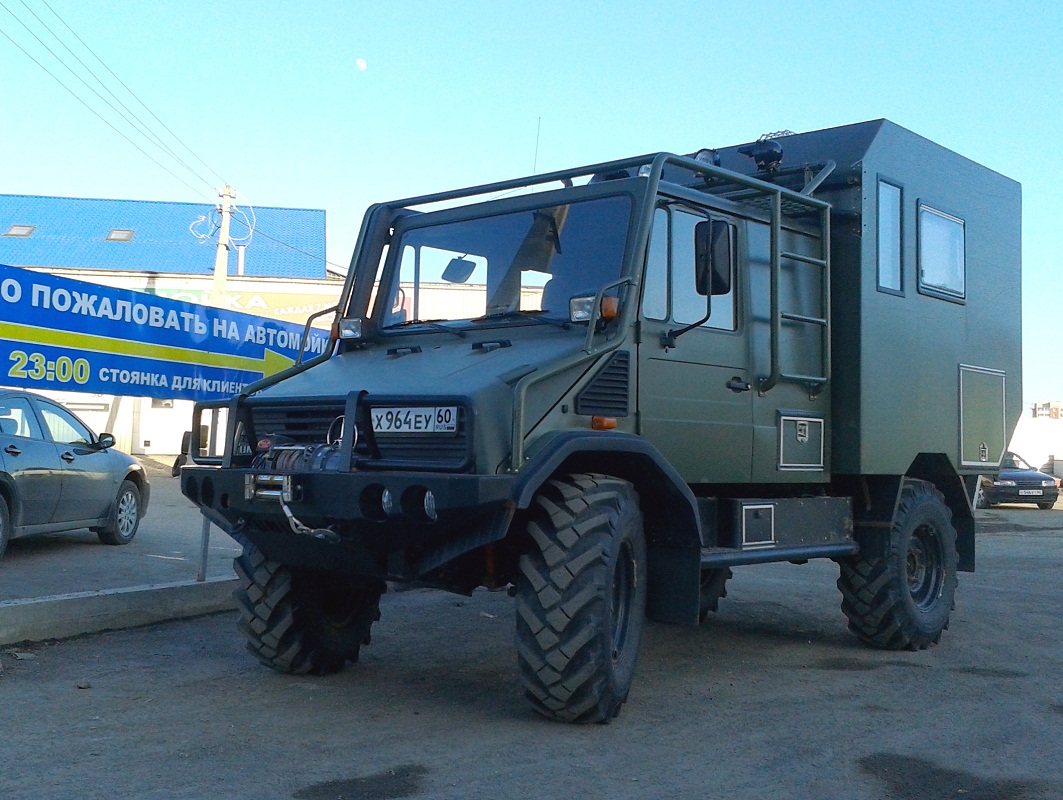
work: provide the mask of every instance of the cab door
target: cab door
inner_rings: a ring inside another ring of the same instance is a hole
[[[52,521],[62,523],[99,519],[104,516],[117,493],[117,479],[113,471],[111,454],[106,450],[96,446],[94,434],[79,420],[63,408],[41,399],[38,406],[43,421],[53,441],[63,466],[62,491]]]
[[[753,443],[751,358],[741,322],[737,260],[738,227],[735,221],[682,202],[667,202],[657,207],[647,253],[641,310],[638,367],[638,402],[640,433],[652,442],[688,483],[745,483],[751,479]],[[714,233],[710,244],[715,277],[709,286],[698,286],[696,263],[704,246],[706,226]]]
[[[12,522],[20,527],[46,524],[50,522],[58,503],[62,485],[63,471],[56,447],[44,434],[26,397],[9,395],[0,397],[0,461],[8,479],[13,482],[19,502],[20,513]]]

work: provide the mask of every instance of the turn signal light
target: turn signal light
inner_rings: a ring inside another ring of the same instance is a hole
[[[617,428],[617,422],[616,418],[600,416],[592,416],[591,423],[592,430],[611,430]]]

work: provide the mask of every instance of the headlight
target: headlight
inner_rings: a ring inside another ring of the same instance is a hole
[[[996,480],[992,482],[994,486],[1015,486],[1016,482],[1012,480]]]
[[[1049,487],[1056,486],[1057,482],[1054,480],[1042,480],[1042,487]]]
[[[362,319],[358,318],[342,318],[338,323],[337,338],[344,339],[357,339],[362,337]]]
[[[594,295],[582,297],[575,297],[570,299],[570,322],[580,322],[589,321],[593,314]]]

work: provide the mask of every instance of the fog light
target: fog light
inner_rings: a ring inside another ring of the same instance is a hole
[[[384,488],[381,494],[380,503],[381,501],[381,508],[386,515],[391,516],[394,510],[394,499],[392,494],[389,489]]]
[[[423,499],[423,507],[425,515],[432,521],[436,521],[438,516],[436,502],[433,492],[430,490],[426,490]]]

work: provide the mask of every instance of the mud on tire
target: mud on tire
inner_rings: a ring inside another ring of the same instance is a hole
[[[882,559],[857,557],[839,560],[840,570],[838,586],[843,596],[842,609],[849,621],[849,628],[866,644],[885,649],[918,651],[938,642],[943,631],[947,629],[957,584],[957,565],[956,532],[951,522],[951,514],[940,492],[926,481],[908,480],[904,485],[891,530],[888,555]]]
[[[645,614],[646,594],[646,549],[637,494],[628,482],[602,475],[566,475],[545,485],[534,503],[527,530],[534,543],[532,551],[521,558],[517,589],[516,641],[521,680],[529,703],[537,712],[555,720],[582,723],[611,721],[626,701],[633,677]]]
[[[263,664],[281,672],[296,674],[328,674],[342,670],[347,661],[357,662],[361,646],[370,642],[370,627],[380,618],[379,599],[385,588],[383,581],[354,582],[293,569],[270,560],[253,546],[245,545],[243,553],[233,561],[240,585],[233,593],[242,616],[239,626],[247,639],[247,649]]]

